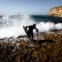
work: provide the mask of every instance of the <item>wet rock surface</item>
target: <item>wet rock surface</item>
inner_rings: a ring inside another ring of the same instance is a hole
[[[49,32],[41,33],[37,36],[38,35],[34,35],[34,40],[31,41],[27,38],[15,38],[17,39],[12,38],[8,38],[0,39],[0,62],[62,62],[62,32],[60,31],[56,31],[58,32]]]

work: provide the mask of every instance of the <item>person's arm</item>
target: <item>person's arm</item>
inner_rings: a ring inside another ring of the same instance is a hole
[[[35,27],[37,33],[38,33],[38,29]]]
[[[35,27],[37,34],[38,36],[38,29]]]

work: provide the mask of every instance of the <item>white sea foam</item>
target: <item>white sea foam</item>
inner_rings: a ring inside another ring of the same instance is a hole
[[[24,33],[23,25],[26,26],[36,23],[38,25],[36,26],[39,30],[39,32],[44,32],[49,31],[55,29],[62,29],[62,23],[59,23],[55,24],[51,22],[42,22],[38,23],[36,22],[31,18],[29,17],[31,16],[25,15],[6,15],[8,16],[3,16],[0,20],[0,38],[11,37],[18,37],[20,35],[26,35],[25,31]]]
[[[62,29],[62,23],[59,23],[55,24],[52,22],[39,22],[41,23],[37,24],[37,28],[38,28],[40,32],[44,32],[54,30],[54,29],[58,30]]]
[[[30,25],[34,23],[35,23],[33,19],[32,19],[27,15],[6,15],[8,16],[3,16],[0,20],[0,38],[11,37],[16,37],[20,35],[25,35],[27,33],[24,32],[23,25],[25,26]]]

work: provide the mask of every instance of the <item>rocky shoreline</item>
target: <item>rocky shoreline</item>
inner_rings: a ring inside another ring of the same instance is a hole
[[[17,39],[11,38],[0,39],[0,62],[62,62],[62,52],[61,54],[62,50],[62,31],[57,31],[55,32],[49,32],[39,33],[39,34],[37,37],[35,33],[34,38],[34,39],[35,40],[31,41],[27,38],[25,38],[25,37],[21,39],[22,38],[15,38]]]

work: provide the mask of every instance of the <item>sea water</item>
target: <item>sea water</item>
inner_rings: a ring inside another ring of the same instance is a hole
[[[27,26],[31,25],[35,23],[37,28],[39,29],[39,32],[44,32],[49,31],[54,29],[58,29],[58,30],[62,29],[62,22],[60,17],[60,21],[58,18],[51,17],[46,15],[34,15],[20,14],[12,14],[10,15],[0,15],[0,38],[13,37],[14,37],[14,38],[19,36],[22,35],[20,36],[26,35],[25,30],[24,32],[23,26]],[[35,31],[34,30],[34,32],[35,32]]]

